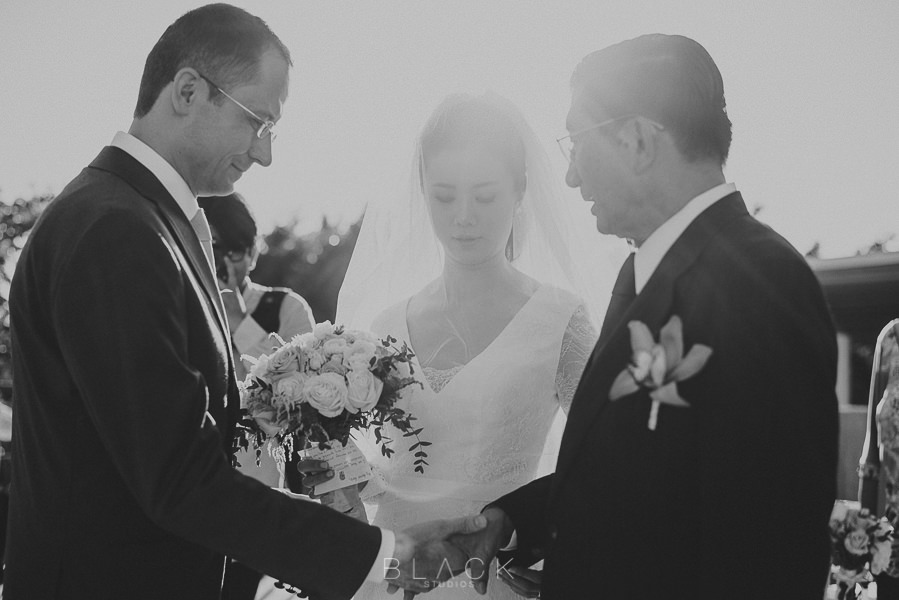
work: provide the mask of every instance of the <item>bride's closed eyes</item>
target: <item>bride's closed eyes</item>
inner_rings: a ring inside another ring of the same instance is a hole
[[[496,199],[498,182],[492,181],[486,181],[471,186],[471,192],[475,201],[482,204],[493,203]],[[441,203],[452,203],[456,198],[456,185],[441,183],[437,183],[432,186],[431,197]]]
[[[455,195],[438,194],[432,194],[432,197],[438,202],[446,204],[453,203],[456,199]],[[491,194],[489,195],[476,195],[474,198],[475,201],[482,204],[486,204],[494,202],[496,199],[496,194]]]

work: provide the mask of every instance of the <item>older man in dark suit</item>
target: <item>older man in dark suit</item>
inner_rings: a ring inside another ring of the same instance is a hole
[[[485,511],[491,525],[474,540],[483,559],[507,543],[515,564],[499,571],[502,578],[522,595],[553,600],[579,598],[822,598],[828,570],[828,519],[834,498],[837,445],[836,350],[834,329],[818,283],[802,257],[782,237],[750,215],[739,192],[722,175],[732,136],[720,73],[703,46],[682,36],[650,35],[623,42],[587,56],[574,72],[564,151],[571,153],[567,181],[590,205],[599,231],[632,240],[637,249],[622,268],[601,334],[573,401],[555,472],[500,499]],[[543,573],[523,568],[545,558]]]
[[[11,292],[15,396],[14,457],[6,569],[5,598],[219,598],[225,554],[323,598],[349,598],[366,578],[384,579],[385,558],[394,582],[422,586],[427,580],[411,580],[412,559],[416,559],[417,577],[435,579],[438,567],[421,552],[460,563],[465,557],[442,541],[446,534],[473,521],[435,523],[396,534],[363,524],[319,505],[292,499],[232,470],[229,459],[232,432],[239,405],[227,325],[213,270],[208,226],[195,196],[229,194],[235,181],[253,164],[270,165],[273,129],[287,96],[290,54],[260,18],[221,3],[190,11],[169,27],[148,57],[130,133],[122,133],[54,199],[35,227],[18,264]]]

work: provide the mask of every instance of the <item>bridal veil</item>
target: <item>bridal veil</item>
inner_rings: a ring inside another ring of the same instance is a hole
[[[525,149],[527,184],[521,207],[514,217],[512,232],[513,265],[520,271],[539,281],[571,292],[583,299],[594,326],[598,331],[616,274],[628,251],[624,241],[599,234],[586,204],[573,194],[563,199],[562,186],[564,173],[554,171],[544,147],[553,143],[539,140],[518,109],[509,100],[489,92],[476,98],[494,107],[514,123]],[[368,329],[376,315],[388,307],[414,294],[441,274],[443,263],[442,248],[432,231],[427,200],[422,189],[421,171],[423,160],[419,135],[414,147],[406,192],[372,201],[367,206],[359,235],[338,299],[337,322],[353,328]],[[435,112],[432,121],[452,111],[454,107],[473,98],[468,94],[457,94],[445,98]]]

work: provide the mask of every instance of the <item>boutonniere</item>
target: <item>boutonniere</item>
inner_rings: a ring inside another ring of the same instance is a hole
[[[712,354],[712,349],[706,345],[696,344],[684,356],[683,330],[682,323],[678,315],[673,315],[661,330],[658,343],[656,343],[649,328],[641,321],[632,321],[628,323],[631,338],[632,354],[631,362],[617,377],[613,383],[609,393],[610,400],[614,401],[633,393],[642,388],[650,390],[649,395],[653,401],[648,422],[648,428],[654,431],[656,427],[659,407],[662,403],[685,408],[691,405],[678,394],[676,382],[686,380],[700,372]]]

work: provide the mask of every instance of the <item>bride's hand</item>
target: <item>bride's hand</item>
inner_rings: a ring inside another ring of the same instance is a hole
[[[313,493],[315,486],[323,484],[333,478],[335,474],[326,461],[310,459],[304,459],[296,462],[296,468],[302,477],[302,493],[308,494],[310,498],[321,498]]]

